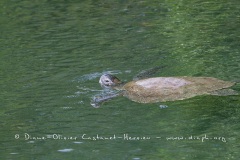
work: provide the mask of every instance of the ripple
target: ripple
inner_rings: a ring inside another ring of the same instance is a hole
[[[72,81],[81,82],[85,82],[96,78],[101,76],[102,74],[103,73],[95,72],[97,73],[92,73],[83,75],[79,77],[77,77]]]
[[[118,74],[122,73],[122,72],[118,70],[114,70],[112,71],[108,71],[98,72],[87,74],[85,74],[75,78],[75,79],[71,81],[76,82],[74,81],[78,82],[84,82],[98,78],[102,75],[105,74]]]

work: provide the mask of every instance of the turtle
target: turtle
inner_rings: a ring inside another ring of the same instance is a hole
[[[95,97],[91,103],[91,105],[95,107],[99,107],[101,103],[108,100],[121,95],[126,97],[133,101],[141,103],[152,103],[182,100],[194,97],[200,95],[215,95],[219,96],[238,95],[238,92],[229,88],[230,87],[236,84],[236,82],[224,81],[216,78],[210,77],[191,77],[187,76],[171,77],[157,77],[141,79],[137,79],[130,82],[126,83],[121,82],[116,76],[109,74],[103,74],[99,80],[100,85],[104,88],[108,90],[115,90],[119,91],[116,93],[108,92],[111,94],[101,97]]]

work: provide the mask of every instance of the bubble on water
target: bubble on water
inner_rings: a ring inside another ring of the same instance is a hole
[[[76,141],[72,143],[76,144],[82,144],[84,142],[80,142]]]
[[[59,152],[70,152],[74,150],[70,148],[71,149],[61,149],[57,151]]]
[[[169,106],[165,105],[159,105],[160,108],[163,109],[167,108]]]

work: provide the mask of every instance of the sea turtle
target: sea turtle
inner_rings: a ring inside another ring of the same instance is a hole
[[[95,97],[91,104],[95,107],[99,107],[101,103],[112,98],[117,96],[122,95],[129,98],[130,100],[141,103],[150,103],[171,101],[187,99],[198,95],[202,95],[206,94],[222,96],[233,95],[238,95],[238,93],[231,89],[227,89],[235,84],[235,82],[224,81],[216,78],[210,77],[189,77],[185,76],[177,77],[159,77],[136,80],[129,82],[125,84],[120,81],[116,76],[109,74],[103,74],[100,78],[99,82],[102,87],[110,89],[114,89],[120,91],[117,93],[111,94],[101,97]]]

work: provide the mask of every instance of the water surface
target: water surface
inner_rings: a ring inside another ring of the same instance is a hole
[[[101,160],[114,159],[168,159],[192,159],[196,160],[209,159],[239,159],[240,119],[240,100],[239,96],[218,97],[214,96],[200,96],[181,101],[152,104],[139,104],[122,97],[117,98],[106,103],[97,109],[90,105],[91,98],[103,91],[97,82],[102,73],[111,72],[124,81],[129,81],[140,72],[146,69],[161,66],[166,66],[152,76],[209,76],[231,81],[240,80],[240,55],[239,51],[240,19],[239,13],[240,5],[239,1],[214,0],[210,2],[202,0],[162,1],[91,1],[87,0],[83,1],[38,1],[18,0],[12,1],[2,0],[0,4],[1,8],[0,65],[1,70],[0,79],[0,123],[1,127],[0,138],[1,144],[0,155],[2,159],[97,159]],[[240,85],[236,84],[233,89],[240,91]],[[168,107],[160,107],[166,104]]]

